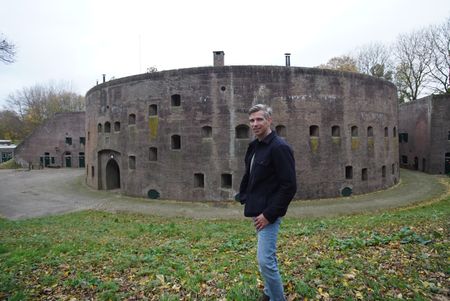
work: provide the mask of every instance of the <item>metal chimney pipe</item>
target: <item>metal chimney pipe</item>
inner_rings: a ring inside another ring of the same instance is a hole
[[[103,83],[105,83],[106,74],[103,74]]]
[[[289,53],[285,53],[285,59],[286,67],[290,67],[290,56],[291,54]]]

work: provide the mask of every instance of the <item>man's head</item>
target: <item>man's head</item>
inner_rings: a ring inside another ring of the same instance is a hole
[[[258,139],[258,140],[262,140],[272,132],[270,127],[272,123],[272,119],[271,115],[273,110],[268,106],[263,104],[257,104],[250,108],[248,112],[249,114],[249,121],[253,132]]]

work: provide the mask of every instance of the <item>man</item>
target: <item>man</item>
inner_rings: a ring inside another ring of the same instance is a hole
[[[257,253],[259,268],[264,281],[264,294],[261,300],[269,300],[274,301],[285,300],[281,278],[278,268],[276,254],[276,243],[281,219],[286,213],[289,204],[296,192],[296,177],[294,156],[291,147],[271,129],[272,119],[271,114],[273,109],[263,104],[258,104],[249,109],[249,122],[256,139],[250,143],[245,156],[245,172],[240,186],[239,197],[240,203],[245,204],[244,215],[253,218],[258,240]]]

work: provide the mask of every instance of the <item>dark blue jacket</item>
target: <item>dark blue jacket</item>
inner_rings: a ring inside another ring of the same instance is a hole
[[[295,162],[292,149],[286,142],[273,131],[261,141],[256,139],[250,143],[245,156],[245,173],[241,182],[239,195],[239,199],[242,204],[245,204],[244,215],[248,217],[255,217],[262,213],[272,224],[277,218],[285,215],[290,202],[294,196],[297,190],[296,181]],[[252,156],[256,153],[254,160],[252,172],[250,174],[250,168]]]

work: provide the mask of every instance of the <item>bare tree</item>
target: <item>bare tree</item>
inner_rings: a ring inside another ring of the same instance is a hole
[[[26,131],[29,132],[56,113],[61,112],[80,111],[84,111],[85,107],[84,97],[72,91],[69,84],[65,83],[61,83],[58,85],[51,83],[47,85],[37,85],[19,90],[8,96],[7,101],[10,110],[16,112],[25,123]]]
[[[5,38],[2,36],[0,36],[0,61],[7,64],[9,63],[13,63],[15,61],[16,49],[15,45],[10,42]]]
[[[418,98],[427,86],[430,72],[431,56],[431,48],[426,37],[427,34],[425,28],[408,34],[403,34],[399,36],[394,47],[394,55],[397,61],[397,64],[395,78],[399,94],[400,101],[414,100]]]
[[[366,74],[389,80],[392,80],[393,76],[393,65],[389,49],[381,43],[371,43],[361,47],[356,51],[355,58],[356,64],[360,72]]]
[[[436,93],[450,93],[450,84],[449,80],[450,72],[450,16],[444,23],[438,26],[433,26],[429,28],[427,37],[429,45],[431,46],[431,60],[429,68],[429,75],[431,84],[430,89]]]
[[[347,55],[341,55],[343,56],[335,57],[331,58],[326,64],[323,64],[317,67],[318,68],[325,69],[329,69],[341,71],[358,72],[359,72],[356,62],[351,56]]]

